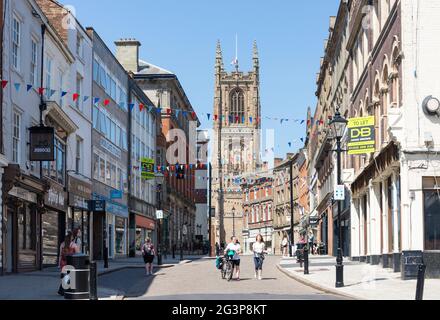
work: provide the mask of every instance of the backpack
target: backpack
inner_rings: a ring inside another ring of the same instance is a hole
[[[143,252],[144,256],[152,256],[153,254],[152,246],[150,245],[145,244],[143,248]]]

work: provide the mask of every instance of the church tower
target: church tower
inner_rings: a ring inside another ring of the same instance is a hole
[[[238,59],[234,61],[235,71],[227,72],[224,68],[222,50],[218,41],[216,51],[215,74],[214,123],[214,130],[212,160],[213,167],[212,198],[212,204],[215,208],[216,243],[228,242],[231,236],[236,235],[242,244],[243,216],[242,207],[241,178],[257,172],[261,169],[260,141],[261,137],[261,109],[259,91],[260,87],[259,72],[259,59],[257,43],[253,43],[253,70],[246,73],[239,70]]]

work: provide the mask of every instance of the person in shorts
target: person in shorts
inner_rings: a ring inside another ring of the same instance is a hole
[[[152,243],[150,238],[147,238],[142,248],[142,253],[145,265],[146,265],[146,274],[147,276],[151,274],[153,274],[153,264],[155,253],[154,245]]]
[[[232,259],[233,265],[235,269],[236,273],[236,280],[240,282],[240,261],[241,247],[239,243],[237,238],[235,236],[231,237],[231,241],[226,248],[224,252],[226,255],[229,251],[233,251],[234,255]]]

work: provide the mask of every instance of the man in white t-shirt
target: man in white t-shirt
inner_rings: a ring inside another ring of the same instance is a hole
[[[241,247],[239,243],[238,244],[238,240],[234,235],[231,239],[231,241],[227,246],[224,253],[227,254],[229,250],[230,251],[234,251],[234,255],[232,259],[233,265],[236,271],[237,279],[238,282],[240,279],[240,261]]]

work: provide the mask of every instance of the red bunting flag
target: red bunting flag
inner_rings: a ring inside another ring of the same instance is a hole
[[[168,108],[167,110],[167,114],[170,115],[172,111],[172,110]]]
[[[239,117],[237,116],[235,116],[235,120],[237,124],[239,121]]]
[[[175,170],[175,166],[173,164],[171,167],[172,172],[173,171]]]
[[[187,163],[185,166],[186,171],[187,169],[188,171],[188,167],[189,167]]]
[[[42,95],[43,95],[45,88],[39,88],[38,91],[39,94]]]
[[[78,93],[74,93],[73,96],[73,101],[75,101],[79,98],[79,94]]]
[[[139,108],[140,112],[142,112],[144,108],[144,105],[143,104],[139,104]]]
[[[8,82],[7,80],[2,80],[2,87],[3,89],[7,86]]]
[[[110,101],[111,100],[107,99],[105,100],[104,101],[104,106],[108,106],[110,102]]]
[[[214,120],[217,121],[218,119],[218,115],[214,115]]]
[[[196,113],[194,111],[191,113],[193,118],[195,119],[196,117]]]

